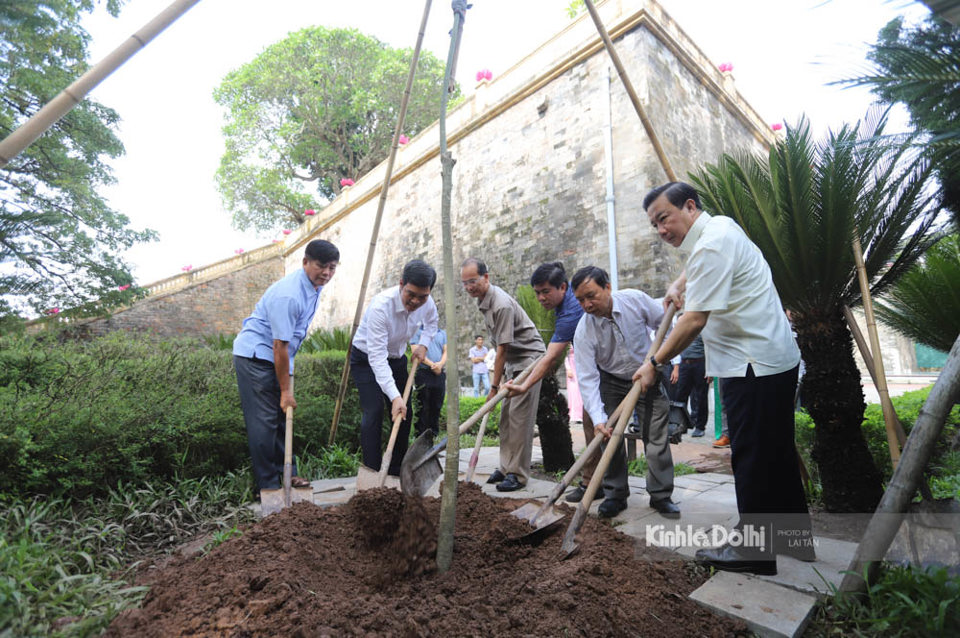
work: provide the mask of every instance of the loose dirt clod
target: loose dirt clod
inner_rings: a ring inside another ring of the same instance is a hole
[[[180,558],[159,569],[142,571],[138,582],[152,587],[141,608],[122,613],[109,627],[107,636],[329,636],[377,634],[383,636],[555,636],[727,636],[747,633],[743,624],[715,616],[688,599],[688,594],[703,582],[705,575],[674,555],[640,544],[598,520],[588,519],[581,532],[581,551],[569,560],[559,561],[561,534],[556,534],[537,547],[503,544],[529,526],[508,514],[519,505],[516,501],[489,498],[474,484],[459,485],[453,566],[443,575],[435,569],[436,531],[440,499],[405,499],[395,490],[370,490],[357,495],[348,505],[327,510],[300,502],[245,529],[243,535],[224,543],[205,556]]]

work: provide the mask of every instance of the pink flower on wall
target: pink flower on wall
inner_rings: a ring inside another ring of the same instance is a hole
[[[55,315],[60,313],[60,308],[56,307],[47,310],[46,313],[48,315]]]
[[[779,123],[773,123],[770,128],[774,131],[780,131],[783,127],[782,123],[777,122]]]
[[[718,67],[718,69],[722,72],[732,72],[734,67],[732,63],[721,63]]]
[[[277,239],[273,239],[275,240],[272,240],[272,243],[276,244],[281,243],[281,240]]]
[[[235,254],[239,255],[244,253],[244,249],[243,248],[239,248],[234,251],[235,253]]]
[[[492,80],[493,74],[492,76],[492,72],[488,69],[487,68],[484,72],[484,79],[489,81]]]
[[[316,211],[313,209],[307,209],[303,212],[305,216],[312,216],[316,214]]]
[[[281,231],[283,235],[287,235],[291,234],[292,230],[288,229],[284,229]]]
[[[193,267],[192,265],[186,265],[181,268],[182,271],[187,272],[191,271]]]
[[[118,290],[122,292],[130,288],[132,286],[129,284],[124,285],[118,286]]]
[[[349,178],[344,178],[339,181],[341,182],[340,183],[341,187],[349,187],[353,185],[354,185],[355,181]]]
[[[398,139],[398,144],[403,145],[407,144],[410,140],[410,138],[404,134],[401,134]]]
[[[478,82],[482,81],[485,77],[485,71],[483,70],[478,70],[476,74],[476,81]]]

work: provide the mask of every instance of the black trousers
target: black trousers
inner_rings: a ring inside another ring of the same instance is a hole
[[[705,376],[705,359],[701,358],[683,359],[680,365],[678,381],[674,393],[674,400],[683,403],[690,401],[690,416],[694,429],[704,430],[708,417],[708,386]]]
[[[427,430],[432,430],[435,434],[439,433],[439,422],[446,389],[446,373],[434,374],[427,366],[418,366],[414,381],[416,396],[416,415],[415,432],[417,437]]]
[[[794,440],[794,415],[793,404],[798,372],[797,367],[782,373],[760,377],[755,376],[751,365],[745,377],[721,378],[722,402],[728,418],[732,462],[740,521],[739,525],[763,526],[772,533],[770,546],[775,553],[794,544],[798,538],[812,539],[810,523]]]
[[[280,389],[273,362],[240,356],[233,356],[242,408],[247,434],[253,472],[258,489],[279,489],[282,485],[282,475],[285,444],[286,421],[284,412],[280,408]],[[296,461],[294,457],[292,475],[297,476]]]
[[[382,457],[383,419],[385,407],[389,416],[391,403],[381,389],[369,364],[366,353],[352,346],[350,356],[351,374],[357,387],[362,413],[360,438],[363,464],[375,471],[380,471]],[[407,450],[412,412],[408,398],[406,416],[400,425],[392,456],[388,473],[399,477],[401,462]],[[388,360],[397,389],[402,392],[407,380],[407,359],[403,357]]]

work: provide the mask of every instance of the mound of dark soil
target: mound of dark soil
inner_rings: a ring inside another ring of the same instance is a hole
[[[475,484],[459,485],[454,563],[446,574],[436,572],[435,558],[440,499],[406,499],[391,489],[363,492],[342,508],[323,509],[303,502],[267,518],[200,558],[183,558],[142,573],[140,583],[151,586],[141,608],[122,613],[107,630],[107,636],[331,636],[354,635],[403,636],[644,636],[671,637],[729,636],[746,633],[743,624],[713,615],[688,599],[688,594],[703,582],[704,576],[686,562],[655,548],[648,548],[595,519],[588,519],[580,533],[580,551],[568,560],[560,561],[562,530],[535,547],[506,542],[532,529],[509,514],[519,503],[486,497]]]

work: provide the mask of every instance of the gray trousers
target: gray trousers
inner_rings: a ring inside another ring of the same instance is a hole
[[[658,384],[649,390],[646,396],[641,396],[636,406],[636,415],[643,431],[644,454],[648,462],[647,489],[651,502],[671,497],[673,489],[674,471],[668,436],[669,403]],[[627,465],[624,441],[621,440],[620,446],[611,461],[603,480],[604,498],[626,499],[629,494]],[[600,396],[609,417],[629,392],[633,384],[630,379],[622,379],[600,370]],[[649,426],[644,422],[649,416]]]
[[[500,470],[505,474],[514,473],[522,483],[526,484],[530,477],[530,469],[532,454],[532,442],[542,382],[538,381],[524,394],[504,399],[502,404],[499,429],[500,441]],[[515,370],[511,370],[508,376],[515,378],[529,362],[524,362]]]
[[[273,362],[234,355],[234,362],[255,481],[259,489],[279,489],[282,485],[283,463],[285,448],[286,417],[280,406],[280,389]],[[296,462],[294,458],[292,475],[297,476]]]

